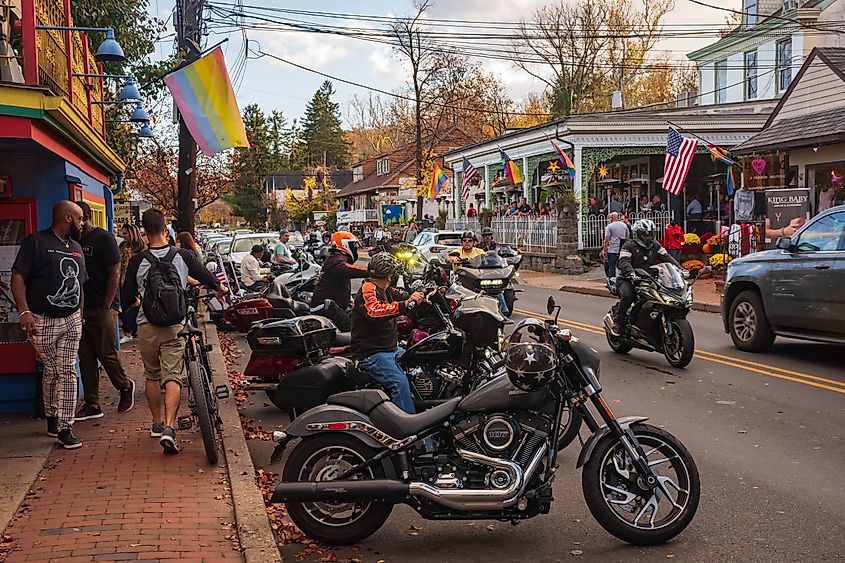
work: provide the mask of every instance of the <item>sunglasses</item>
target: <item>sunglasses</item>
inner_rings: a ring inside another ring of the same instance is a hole
[[[474,242],[474,239],[464,238],[466,239],[462,239],[462,242]]]

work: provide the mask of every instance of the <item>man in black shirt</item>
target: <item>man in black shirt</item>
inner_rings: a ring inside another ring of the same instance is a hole
[[[527,216],[531,214],[531,207],[527,203],[526,198],[521,198],[519,206],[517,208],[517,216]]]
[[[134,406],[135,383],[128,378],[118,357],[116,346],[116,327],[119,305],[118,287],[120,276],[120,254],[114,235],[93,224],[91,208],[86,202],[79,202],[84,221],[81,243],[85,260],[88,278],[83,287],[84,292],[83,327],[79,350],[80,368],[84,392],[84,403],[76,413],[75,420],[80,421],[103,417],[103,412],[99,404],[99,375],[98,362],[102,365],[112,384],[121,393],[117,412],[126,412]]]
[[[145,390],[152,416],[151,437],[158,438],[165,453],[176,454],[181,450],[174,430],[178,409],[180,404],[185,341],[177,335],[183,327],[182,322],[169,326],[157,326],[148,322],[142,305],[138,318],[138,336],[139,350],[144,364]],[[147,288],[145,284],[151,265],[150,253],[159,260],[169,259],[178,273],[182,289],[187,287],[189,276],[218,293],[218,298],[222,300],[223,293],[226,289],[196,258],[189,249],[179,248],[168,258],[172,248],[168,243],[166,223],[163,213],[156,209],[149,209],[143,213],[142,223],[149,240],[149,249],[132,257],[128,264],[121,293],[121,300],[126,309],[141,294],[142,303]],[[162,395],[164,404],[164,417],[162,417]]]
[[[82,285],[87,279],[85,263],[80,243],[83,213],[79,206],[69,201],[61,201],[53,207],[51,228],[28,235],[23,241],[12,269],[11,288],[20,316],[20,325],[35,349],[44,367],[42,390],[47,421],[48,435],[57,437],[59,443],[67,450],[82,447],[82,442],[74,436],[72,429],[77,392],[76,358],[82,330],[82,317],[80,311],[83,299]]]

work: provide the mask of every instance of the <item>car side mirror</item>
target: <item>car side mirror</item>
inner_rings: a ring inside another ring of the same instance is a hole
[[[793,251],[794,247],[790,237],[779,237],[776,241],[775,247],[778,249],[789,251]]]

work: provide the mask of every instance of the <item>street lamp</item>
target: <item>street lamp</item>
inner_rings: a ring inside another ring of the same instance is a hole
[[[136,124],[141,123],[142,125],[136,133],[139,138],[153,138],[154,134],[149,126],[148,121],[134,121],[131,119],[126,120],[106,120],[107,123],[127,123]]]
[[[94,56],[95,62],[123,62],[127,60],[122,48],[116,40],[113,28],[80,27],[58,26],[36,26],[36,29],[47,30],[72,31],[93,32],[106,32],[106,37],[97,50]]]
[[[141,104],[141,102],[137,102],[134,110],[132,114],[129,119],[130,122],[137,123],[148,122],[150,118],[148,114]]]

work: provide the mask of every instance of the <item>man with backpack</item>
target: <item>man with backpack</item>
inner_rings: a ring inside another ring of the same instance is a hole
[[[156,209],[150,209],[143,213],[142,222],[149,241],[149,249],[130,258],[121,292],[121,303],[134,303],[135,296],[141,294],[141,309],[138,316],[138,338],[146,382],[145,390],[152,416],[151,437],[158,438],[165,453],[174,454],[180,450],[174,429],[181,396],[184,342],[178,335],[183,326],[187,310],[185,294],[189,276],[217,292],[219,299],[226,289],[196,258],[188,249],[177,249],[168,244],[166,223],[163,213]],[[164,415],[162,418],[162,395],[164,404]]]

